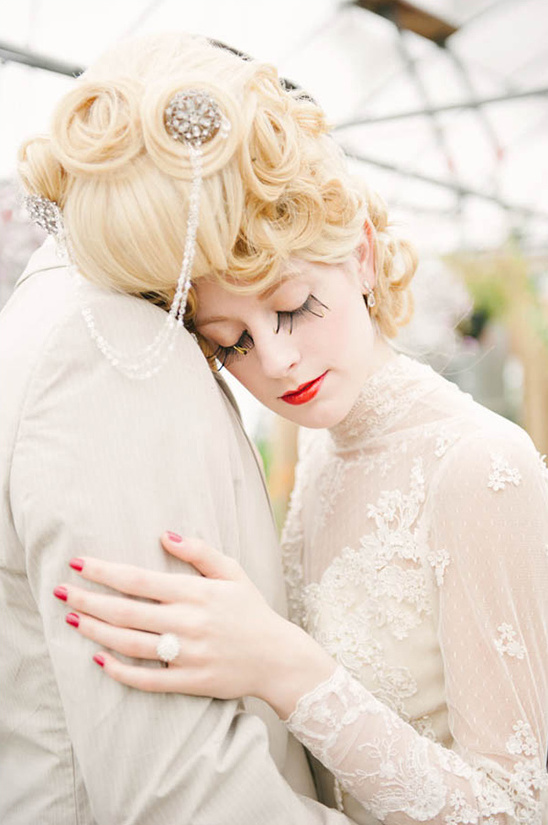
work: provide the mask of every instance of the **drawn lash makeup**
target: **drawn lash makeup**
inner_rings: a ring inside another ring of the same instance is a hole
[[[301,306],[294,310],[277,312],[277,322],[275,333],[277,334],[284,328],[288,328],[291,335],[294,322],[309,314],[322,319],[329,307],[311,294]],[[236,343],[227,347],[219,345],[209,358],[219,361],[220,368],[228,366],[235,358],[244,357],[254,348],[253,339],[246,329]]]
[[[253,339],[246,329],[235,344],[227,347],[219,345],[209,358],[219,361],[220,368],[226,367],[229,364],[236,358],[241,357],[245,357],[254,346]]]
[[[303,305],[295,310],[286,312],[284,311],[277,313],[278,321],[275,332],[278,333],[285,326],[289,326],[289,333],[292,333],[294,320],[300,318],[308,313],[322,319],[326,313],[321,310],[329,311],[329,308],[313,295],[311,293],[303,304]]]

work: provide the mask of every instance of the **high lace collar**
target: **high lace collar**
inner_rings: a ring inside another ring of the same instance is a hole
[[[437,377],[435,372],[428,366],[406,356],[398,354],[368,377],[348,415],[339,424],[328,430],[338,450],[353,449],[363,444],[365,440],[381,435],[392,427],[407,414],[414,401],[426,392],[428,386]]]

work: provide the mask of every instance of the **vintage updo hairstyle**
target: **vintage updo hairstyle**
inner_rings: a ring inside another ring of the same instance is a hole
[[[167,308],[171,304],[182,262],[192,175],[188,149],[169,135],[164,124],[164,109],[177,91],[196,88],[211,93],[232,125],[227,138],[218,135],[203,147],[203,181],[193,280],[203,277],[215,278],[231,289],[255,292],[265,289],[279,276],[281,266],[292,256],[325,263],[341,263],[355,253],[367,222],[373,242],[377,273],[375,314],[381,332],[393,337],[412,312],[409,286],[416,264],[411,247],[389,235],[386,209],[380,198],[368,192],[364,182],[347,174],[344,156],[327,132],[324,114],[306,95],[284,89],[273,66],[242,58],[203,39],[182,32],[126,41],[103,56],[60,101],[53,115],[50,135],[33,138],[21,146],[19,172],[26,190],[55,201],[62,210],[72,257],[81,272],[93,282],[135,295],[142,295]],[[196,302],[191,289],[186,317],[191,324]]]

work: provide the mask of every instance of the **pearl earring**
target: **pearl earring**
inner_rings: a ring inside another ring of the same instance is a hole
[[[364,280],[362,285],[365,292],[366,298],[366,303],[368,308],[371,309],[376,306],[376,300],[375,296],[374,291],[369,284],[367,280]]]

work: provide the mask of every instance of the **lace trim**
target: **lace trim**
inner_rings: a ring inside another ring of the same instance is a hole
[[[329,430],[335,444],[339,450],[354,449],[367,438],[381,434],[405,417],[413,403],[426,392],[425,381],[438,380],[436,373],[428,366],[402,355],[398,355],[368,378],[350,411],[343,421]]]
[[[285,582],[289,619],[302,627],[304,623],[304,608],[303,603],[304,575],[302,563],[302,557],[304,542],[302,523],[302,499],[301,492],[305,466],[301,464],[297,467],[294,487],[290,499],[288,511],[281,538],[281,552],[282,564]]]
[[[513,771],[509,772],[491,762],[487,766],[470,764],[454,752],[416,735],[409,736],[409,728],[398,716],[376,699],[339,666],[329,679],[301,698],[287,722],[288,728],[333,774],[338,783],[369,809],[379,819],[384,821],[390,813],[401,812],[418,822],[429,821],[442,813],[444,825],[475,825],[500,822],[497,815],[505,814],[521,825],[541,825],[542,811],[540,792],[548,787],[548,778],[538,756],[538,746],[528,721],[518,719],[506,744],[509,754],[525,757],[515,763]],[[357,744],[354,729],[367,732],[363,744]],[[459,787],[454,781],[460,779],[467,783]],[[471,761],[478,761],[478,756],[470,755]]]
[[[418,738],[405,755],[398,748],[397,733],[405,729],[406,725],[400,718],[367,692],[339,666],[329,679],[299,700],[295,709],[287,721],[288,728],[336,777],[345,790],[360,798],[360,789],[367,781],[372,791],[366,805],[377,818],[383,820],[392,812],[401,811],[420,821],[428,820],[440,812],[445,804],[446,790],[443,784],[441,771],[429,762],[427,756],[428,740]],[[358,721],[364,714],[382,716],[384,728],[382,737],[377,736],[357,748],[364,756],[363,767],[350,771],[344,770],[340,763],[344,760],[345,748],[338,749],[343,731]]]

